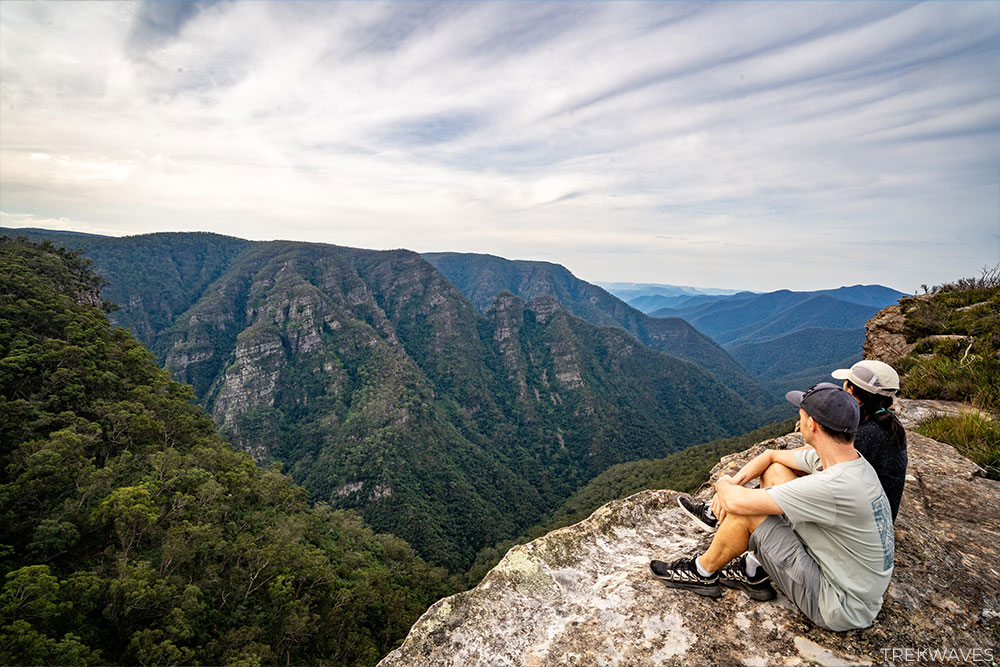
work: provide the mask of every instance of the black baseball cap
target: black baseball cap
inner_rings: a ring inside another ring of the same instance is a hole
[[[786,395],[786,399],[793,404],[801,408],[811,417],[829,430],[840,433],[855,434],[860,420],[860,410],[858,402],[853,396],[842,388],[832,383],[825,382],[815,385],[806,392],[798,391],[789,391]]]

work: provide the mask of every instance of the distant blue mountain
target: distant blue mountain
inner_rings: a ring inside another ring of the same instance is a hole
[[[849,329],[863,328],[866,320],[882,309],[907,294],[878,285],[858,286],[808,292],[796,292],[785,290],[761,294],[740,294],[701,299],[699,303],[679,307],[659,309],[651,314],[656,317],[681,317],[728,349],[744,343],[765,341],[801,329],[816,327],[820,328]]]
[[[668,296],[657,294],[645,294],[628,300],[629,305],[647,314],[666,308],[677,309],[685,309],[711,302],[724,297],[720,295],[704,294],[685,294],[673,296]]]
[[[804,388],[822,381],[831,381],[830,373],[833,369],[848,367],[862,358],[862,348],[865,338],[865,329],[804,328],[784,335],[760,342],[745,343],[729,349],[730,354],[759,382],[776,392],[781,393],[795,387]]]
[[[735,294],[740,290],[713,288],[703,288],[688,286],[680,286],[665,284],[633,283],[623,282],[608,282],[604,283],[595,283],[610,293],[622,300],[645,312],[651,312],[632,303],[632,301],[645,297],[660,296],[670,298],[702,295],[721,296]],[[671,303],[665,303],[655,307],[663,307],[677,304]]]
[[[651,313],[654,317],[680,317],[727,349],[758,382],[779,393],[790,388],[807,386],[830,378],[828,373],[835,368],[848,366],[861,359],[865,323],[878,312],[907,294],[879,285],[854,286],[808,292],[782,290],[762,294],[744,293],[717,296],[705,295],[689,297],[687,301],[677,301],[675,307],[661,308]]]

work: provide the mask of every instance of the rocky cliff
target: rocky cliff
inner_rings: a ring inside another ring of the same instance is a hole
[[[711,371],[722,382],[758,409],[772,407],[777,399],[747,375],[746,370],[714,341],[682,319],[675,317],[650,317],[599,287],[578,278],[563,266],[546,262],[503,259],[497,256],[468,253],[424,253],[424,257],[448,278],[480,312],[485,313],[492,308],[496,295],[505,290],[530,303],[541,297],[550,297],[575,316],[602,327],[614,326],[623,328],[644,345],[695,363]]]
[[[907,664],[923,655],[923,664],[991,663],[1000,655],[1000,567],[1000,483],[983,478],[980,469],[949,446],[909,431],[909,475],[896,527],[896,570],[882,610],[871,628],[836,634],[811,625],[783,595],[771,602],[756,602],[733,590],[717,601],[664,587],[647,573],[651,557],[668,560],[700,551],[711,541],[677,507],[673,490],[648,491],[605,505],[584,521],[512,549],[475,589],[439,601],[418,621],[401,647],[384,659],[380,665],[797,665]],[[766,447],[792,448],[803,444],[797,433],[765,442],[719,462],[711,478],[733,471]],[[936,411],[940,403],[901,401],[906,424]]]
[[[483,316],[429,263],[410,251],[371,251],[307,243],[258,243],[244,251],[158,341],[168,369],[191,386],[231,441],[263,464],[280,460],[315,499],[339,508],[357,509],[375,529],[405,538],[423,556],[456,571],[465,569],[478,550],[521,533],[591,478],[620,461],[663,456],[692,443],[741,432],[759,423],[759,413],[707,371],[679,358],[647,348],[619,327],[599,327],[572,316],[550,295],[525,301],[507,293]]]

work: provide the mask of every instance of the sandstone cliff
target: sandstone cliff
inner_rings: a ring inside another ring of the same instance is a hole
[[[653,557],[668,560],[702,550],[710,540],[677,507],[673,490],[646,491],[604,506],[586,520],[512,549],[475,589],[439,601],[415,624],[403,645],[382,661],[383,667],[427,665],[783,665],[904,664],[920,651],[955,650],[936,662],[928,652],[923,664],[960,664],[997,658],[1000,628],[1000,483],[983,478],[979,468],[946,445],[909,431],[909,476],[896,526],[896,570],[881,613],[869,629],[837,634],[814,627],[783,595],[771,602],[756,603],[735,590],[716,601],[665,587],[648,574],[647,563]],[[793,433],[723,459],[713,471],[712,478],[734,470],[765,447],[800,447],[801,437]],[[901,402],[908,422],[940,407],[928,402]]]

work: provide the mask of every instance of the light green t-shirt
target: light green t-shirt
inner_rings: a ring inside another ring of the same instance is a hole
[[[831,629],[840,631],[868,627],[879,611],[893,571],[894,539],[891,509],[875,471],[863,457],[834,465],[825,471],[815,450],[806,448],[795,453],[797,465],[810,474],[766,490],[779,506],[819,567],[821,575],[819,608],[824,620]]]

